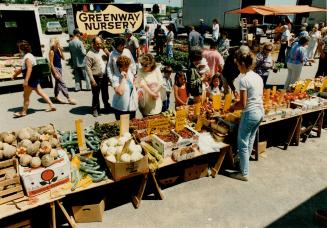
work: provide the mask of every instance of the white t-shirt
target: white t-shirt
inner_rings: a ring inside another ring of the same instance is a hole
[[[213,32],[212,37],[214,40],[218,40],[219,36],[219,24],[215,24],[215,26],[214,24],[212,28]]]
[[[174,35],[175,34],[171,31],[169,31],[167,35],[167,45],[173,45]]]
[[[32,62],[32,66],[35,66],[36,64],[36,58],[30,53],[28,53],[24,55],[22,65],[22,70],[25,70],[26,68],[26,59],[30,59]]]
[[[242,74],[240,80],[240,91],[243,90],[247,91],[247,101],[246,106],[243,112],[252,111],[259,108],[263,110],[263,102],[262,98],[263,94],[263,81],[261,77],[256,73],[251,70],[245,74]]]

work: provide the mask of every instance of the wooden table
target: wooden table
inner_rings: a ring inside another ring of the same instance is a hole
[[[327,107],[319,107],[319,108],[302,111],[294,115],[288,116],[284,118],[280,117],[280,116],[270,120],[265,121],[261,123],[257,132],[254,148],[255,156],[255,160],[259,160],[258,146],[260,138],[260,129],[267,126],[270,126],[276,123],[285,122],[285,130],[287,130],[287,136],[283,144],[283,148],[285,151],[292,142],[294,146],[299,146],[301,136],[303,137],[302,142],[305,142],[312,130],[317,132],[317,137],[320,137],[323,124],[324,112]],[[312,125],[311,125],[304,130],[301,130],[303,121],[303,119],[310,115],[317,113],[317,117]]]
[[[174,165],[178,165],[187,162],[192,162],[201,157],[207,156],[210,154],[217,154],[217,160],[211,168],[211,177],[215,178],[219,171],[226,156],[230,157],[229,158],[229,159],[233,159],[230,145],[220,142],[220,151],[207,154],[202,154],[201,152],[197,152],[193,158],[185,160],[178,162],[175,161],[170,157],[165,158],[163,162],[159,165],[158,171],[161,169],[173,166]],[[163,199],[164,197],[161,189],[158,183],[158,181],[155,173],[150,171],[149,176],[150,180],[153,181],[155,189],[155,194],[159,199]]]

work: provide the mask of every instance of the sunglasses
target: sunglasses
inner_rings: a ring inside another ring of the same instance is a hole
[[[265,48],[265,50],[271,52],[272,50],[273,49],[269,49]]]

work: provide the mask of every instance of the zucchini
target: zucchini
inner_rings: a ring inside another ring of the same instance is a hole
[[[105,171],[102,171],[102,173],[98,175],[93,174],[91,175],[90,175],[92,179],[93,182],[96,183],[102,181],[104,178],[105,180],[106,175]]]

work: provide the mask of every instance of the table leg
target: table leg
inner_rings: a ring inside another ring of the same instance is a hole
[[[318,113],[318,116],[313,125],[312,125],[306,129],[303,137],[302,142],[305,143],[307,139],[310,135],[310,134],[314,127],[318,124],[318,129],[319,131],[320,120],[322,116],[323,118],[323,111],[320,111],[319,115]],[[321,129],[320,130],[321,132]],[[319,136],[320,138],[320,135]]]
[[[66,210],[64,207],[62,202],[58,200],[56,201],[54,202],[56,202],[63,213],[68,222],[71,227],[76,228],[77,226],[74,219],[72,218],[74,217],[69,216],[68,212]]]
[[[231,153],[231,147],[229,146],[222,148],[218,154],[218,158],[216,163],[215,163],[214,167],[211,168],[211,175],[214,179],[215,178],[219,171],[224,160],[225,156],[227,152],[230,153]]]
[[[52,218],[52,225],[51,223],[52,228],[56,228],[56,216],[55,207],[55,203],[53,202],[50,203]]]
[[[295,134],[296,133],[299,126],[301,127],[302,120],[302,116],[298,116],[296,119],[295,124],[293,128],[290,132],[287,138],[287,141],[286,141],[283,149],[286,150],[287,150],[287,149],[291,142]]]
[[[163,200],[164,196],[160,187],[156,179],[155,174],[154,172],[150,172],[149,174],[154,184],[155,190],[154,194],[161,200]]]
[[[142,179],[139,190],[138,191],[137,195],[132,197],[132,202],[135,208],[139,208],[141,202],[145,189],[147,183],[148,177],[149,174],[147,173],[142,175]]]

